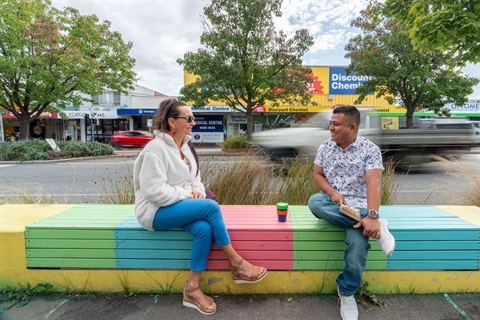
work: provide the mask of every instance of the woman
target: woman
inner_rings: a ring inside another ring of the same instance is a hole
[[[195,119],[191,110],[185,103],[172,99],[161,102],[154,118],[155,138],[146,145],[137,158],[134,165],[135,213],[140,224],[148,230],[165,230],[179,227],[191,233],[194,237],[191,258],[190,273],[183,292],[183,305],[196,309],[204,315],[213,315],[217,309],[215,302],[201,291],[199,287],[201,272],[206,269],[207,259],[213,238],[217,246],[221,248],[229,260],[231,274],[235,283],[255,283],[264,279],[268,272],[264,267],[255,266],[243,259],[234,249],[231,243],[218,203],[210,199],[205,199],[205,188],[197,174],[197,165],[188,144]]]

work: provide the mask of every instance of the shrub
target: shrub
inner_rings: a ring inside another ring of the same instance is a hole
[[[61,151],[53,151],[48,143],[44,140],[36,139],[25,140],[14,142],[0,142],[0,160],[7,161],[21,161],[44,160],[51,160],[57,158],[82,157],[89,156],[94,156],[111,155],[114,153],[113,149],[110,145],[94,142],[60,141],[56,142]]]
[[[0,159],[6,161],[16,160],[20,161],[41,160],[49,160],[50,158],[49,152],[51,148],[45,140],[34,139],[32,140],[26,140],[15,142],[6,143],[6,142],[1,143],[0,150]]]
[[[114,153],[113,149],[110,145],[97,142],[96,141],[92,142],[67,141],[66,141],[59,141],[56,143],[66,157],[77,157],[96,156],[111,155]]]
[[[231,135],[222,143],[222,147],[226,149],[243,148],[249,148],[253,145],[252,144],[247,138],[245,135]]]

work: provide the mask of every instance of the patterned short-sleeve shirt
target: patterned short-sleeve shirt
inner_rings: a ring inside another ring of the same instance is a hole
[[[318,150],[314,163],[319,166],[323,167],[324,173],[327,180],[335,190],[344,196],[348,204],[357,207],[366,208],[367,204],[366,195],[367,197],[367,189],[365,179],[365,172],[372,169],[384,169],[382,161],[382,156],[379,147],[369,140],[361,136],[357,136],[356,140],[346,148],[342,149],[337,143],[330,139],[321,144]]]

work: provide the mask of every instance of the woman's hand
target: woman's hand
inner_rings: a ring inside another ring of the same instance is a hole
[[[205,197],[202,193],[198,192],[194,192],[190,194],[189,198],[194,199],[198,199],[205,198]]]

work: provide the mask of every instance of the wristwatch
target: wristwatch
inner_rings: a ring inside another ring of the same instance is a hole
[[[379,214],[376,210],[372,209],[370,209],[367,214],[367,216],[373,219],[377,219],[379,218]]]

